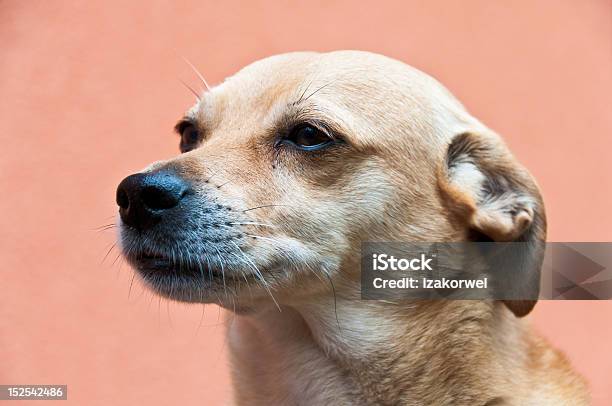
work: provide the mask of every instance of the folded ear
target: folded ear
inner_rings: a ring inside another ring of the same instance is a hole
[[[526,275],[513,275],[519,277],[524,288],[528,290],[524,296],[534,300],[504,300],[505,305],[516,315],[521,317],[529,313],[535,305],[539,286],[540,269],[543,259],[546,225],[543,203],[537,185],[531,176],[514,158],[496,134],[484,134],[464,133],[454,137],[448,147],[445,163],[438,176],[438,182],[445,204],[454,220],[466,229],[468,239],[473,241],[524,242],[526,248],[519,258],[515,258],[516,272],[530,272]]]

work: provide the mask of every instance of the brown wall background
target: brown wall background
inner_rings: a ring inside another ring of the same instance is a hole
[[[114,232],[95,232],[95,228],[115,221],[114,188],[123,177],[155,160],[177,154],[178,140],[170,128],[194,99],[177,79],[197,85],[197,79],[180,57],[188,57],[213,84],[257,58],[292,50],[364,49],[390,55],[428,72],[448,86],[476,116],[505,136],[513,151],[540,181],[547,204],[551,241],[612,241],[612,162],[609,151],[612,144],[612,5],[611,1],[457,1],[359,2],[337,1],[284,2],[144,1],[4,1],[0,3],[0,366],[1,384],[69,384],[69,405],[116,405],[219,404],[230,395],[222,322],[218,308],[163,303],[135,283],[130,292],[131,270],[116,259],[116,249],[102,262],[114,238]],[[612,302],[539,302],[532,317],[537,328],[563,349],[591,382],[596,406],[610,404],[612,367]]]

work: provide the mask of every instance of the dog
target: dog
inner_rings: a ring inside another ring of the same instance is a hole
[[[236,405],[580,405],[590,403],[586,384],[563,356],[533,332],[524,318],[536,303],[532,300],[418,300],[394,301],[360,299],[360,249],[362,241],[545,241],[546,226],[544,207],[535,179],[514,158],[499,136],[476,119],[435,79],[399,61],[367,52],[339,51],[327,53],[300,52],[277,55],[255,62],[202,94],[176,126],[182,154],[123,179],[117,190],[122,252],[145,284],[161,296],[182,302],[215,303],[229,310],[228,338]]]

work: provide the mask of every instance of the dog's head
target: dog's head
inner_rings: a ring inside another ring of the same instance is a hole
[[[499,241],[542,239],[544,235],[544,213],[538,190],[530,175],[514,160],[499,138],[470,115],[436,80],[397,61],[369,53],[344,51],[325,54],[293,53],[268,58],[250,65],[204,94],[177,125],[182,154],[171,160],[154,163],[144,171],[126,178],[116,191],[121,220],[121,244],[124,254],[149,286],[162,295],[184,301],[215,302],[229,308],[247,309],[268,304],[301,300],[334,288],[328,281],[342,279],[342,287],[359,281],[358,261],[361,241],[461,241],[476,237]],[[509,303],[516,314],[524,314],[530,308]]]

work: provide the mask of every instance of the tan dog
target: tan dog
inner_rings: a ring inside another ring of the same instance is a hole
[[[205,93],[177,126],[183,154],[125,179],[116,192],[122,221],[121,242],[125,254],[147,285],[163,296],[182,301],[217,303],[233,312],[229,329],[236,404],[247,405],[575,405],[588,403],[585,385],[562,356],[529,329],[522,317],[530,311],[535,302],[451,301],[386,302],[360,300],[359,255],[361,241],[461,241],[482,238],[498,241],[542,241],[545,236],[545,213],[537,186],[527,171],[516,162],[498,136],[470,115],[456,99],[434,79],[397,61],[371,53],[346,51],[323,54],[295,53],[276,56],[254,63]]]

